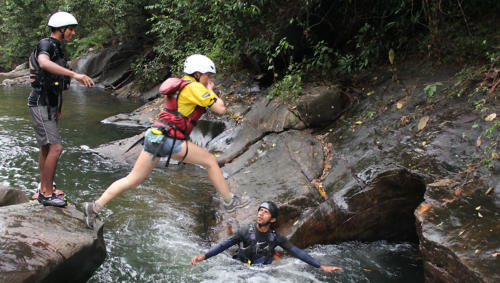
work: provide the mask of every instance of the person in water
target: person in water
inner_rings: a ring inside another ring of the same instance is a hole
[[[280,246],[295,257],[317,268],[320,268],[327,272],[343,270],[342,268],[334,266],[326,266],[321,264],[307,253],[290,243],[287,238],[275,232],[275,226],[278,215],[278,209],[275,203],[268,201],[261,204],[258,209],[256,223],[252,223],[239,229],[235,234],[211,248],[203,255],[194,256],[191,260],[191,264],[196,265],[197,263],[210,258],[224,251],[234,245],[239,244],[239,248],[238,252],[233,258],[249,264],[271,264],[275,253],[275,247]]]
[[[83,85],[89,87],[94,85],[93,79],[84,74],[79,74],[70,70],[61,48],[63,43],[71,40],[75,34],[75,29],[78,23],[74,16],[67,12],[60,11],[52,14],[49,19],[47,24],[51,29],[50,37],[40,40],[29,57],[30,79],[32,90],[28,98],[28,106],[37,142],[40,148],[39,159],[40,183],[37,201],[46,206],[66,207],[67,203],[62,195],[55,196],[53,182],[58,161],[63,149],[58,123],[61,116],[62,102],[62,91],[68,88],[71,77]]]
[[[137,160],[131,172],[125,177],[116,181],[108,187],[104,193],[94,202],[83,203],[84,221],[89,228],[93,228],[98,212],[113,199],[128,189],[134,188],[141,184],[152,171],[162,157],[172,158],[179,161],[203,166],[207,171],[209,178],[216,189],[224,199],[224,205],[227,211],[231,212],[238,208],[245,206],[250,200],[232,194],[215,157],[205,149],[187,140],[187,139],[195,124],[207,108],[219,114],[224,114],[226,110],[223,100],[218,97],[213,90],[214,86],[211,75],[216,73],[215,65],[211,59],[201,54],[195,54],[186,58],[183,71],[185,75],[182,80],[173,78],[166,80],[160,88],[160,92],[168,94],[169,82],[177,82],[173,91],[178,91],[178,95],[166,95],[165,109],[160,113],[159,118],[145,134],[144,147]]]

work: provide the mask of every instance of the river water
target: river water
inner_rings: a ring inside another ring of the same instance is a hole
[[[305,249],[324,265],[335,265],[343,268],[343,272],[328,274],[288,256],[270,266],[247,266],[231,259],[230,253],[224,253],[201,263],[195,267],[190,266],[190,258],[207,250],[213,243],[208,242],[208,235],[213,224],[216,220],[215,202],[216,196],[204,170],[195,167],[184,165],[155,169],[150,177],[138,189],[127,192],[110,203],[100,216],[105,220],[104,235],[109,256],[88,282],[423,282],[423,271],[417,245],[410,243],[390,243],[382,241],[371,243],[351,242],[328,245],[318,245]],[[91,151],[98,145],[137,134],[141,129],[100,123],[104,118],[120,113],[127,113],[139,107],[141,102],[115,98],[98,88],[87,89],[73,86],[64,96],[63,116],[60,122],[64,151],[59,162],[55,179],[58,188],[64,190],[72,203],[78,206],[81,202],[95,200],[109,184],[128,173],[130,166],[105,159]],[[30,88],[0,88],[0,183],[23,191],[30,196],[38,183],[38,152],[26,103]]]

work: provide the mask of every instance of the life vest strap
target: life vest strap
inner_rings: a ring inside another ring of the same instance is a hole
[[[165,108],[164,107],[164,111],[176,116],[176,117],[180,117],[190,122],[193,126],[193,127],[196,126],[197,123],[198,122],[191,119],[188,118],[190,117],[187,117],[181,114],[180,112],[172,110]]]
[[[162,120],[158,120],[156,121],[155,121],[152,127],[152,128],[156,128],[157,130],[161,131],[163,135],[171,137],[169,135],[170,127],[176,131],[178,131],[182,133],[185,137],[183,138],[176,138],[182,140],[187,140],[187,136],[188,137],[184,130],[181,129],[172,123]],[[174,136],[176,136],[175,133]]]

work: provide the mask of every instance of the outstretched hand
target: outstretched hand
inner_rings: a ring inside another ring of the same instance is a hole
[[[321,265],[320,267],[323,271],[328,272],[337,271],[341,271],[342,269],[342,268],[334,266],[325,266]]]
[[[197,263],[203,261],[205,259],[205,255],[200,255],[193,257],[191,260],[191,264],[194,266],[196,266]]]
[[[84,74],[77,74],[74,76],[74,80],[75,79],[82,84],[87,87],[94,86],[94,83],[92,79],[91,78]]]

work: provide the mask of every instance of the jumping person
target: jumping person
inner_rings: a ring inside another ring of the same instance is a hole
[[[316,260],[304,251],[291,244],[286,237],[276,233],[274,225],[276,224],[278,213],[278,209],[275,203],[268,201],[261,203],[258,209],[256,222],[241,228],[232,236],[209,249],[205,254],[196,256],[191,259],[192,266],[197,264],[197,263],[219,254],[234,245],[239,244],[239,248],[238,252],[233,258],[249,264],[272,264],[276,246],[280,246],[297,258],[317,268],[320,268],[327,272],[343,270],[339,267],[322,265]]]
[[[137,160],[132,170],[127,176],[112,183],[102,195],[94,202],[83,203],[84,221],[89,228],[93,228],[98,213],[106,204],[126,190],[137,187],[152,171],[162,157],[172,158],[179,161],[203,166],[207,171],[209,178],[216,189],[223,196],[225,209],[229,212],[246,205],[249,201],[231,193],[215,157],[205,149],[187,140],[196,122],[207,108],[219,114],[224,114],[226,110],[223,100],[218,97],[213,90],[214,84],[210,75],[216,73],[216,69],[212,60],[200,53],[187,57],[184,63],[184,70],[185,76],[181,79],[171,78],[165,81],[160,88],[160,92],[165,93],[164,85],[172,81],[178,82],[176,91],[179,95],[167,95],[164,110],[160,113],[159,118],[145,134],[144,147]]]
[[[70,41],[75,34],[75,28],[78,23],[74,16],[67,12],[59,11],[51,15],[47,24],[51,29],[50,37],[40,40],[29,58],[30,78],[32,89],[28,99],[28,105],[37,142],[40,148],[39,158],[40,180],[40,188],[37,199],[43,206],[50,206],[65,207],[67,204],[63,197],[54,195],[53,182],[58,161],[63,149],[62,142],[58,126],[58,121],[61,116],[62,98],[62,91],[68,88],[71,77],[83,85],[89,87],[94,85],[92,79],[84,74],[79,74],[70,70],[61,48],[62,43]]]

